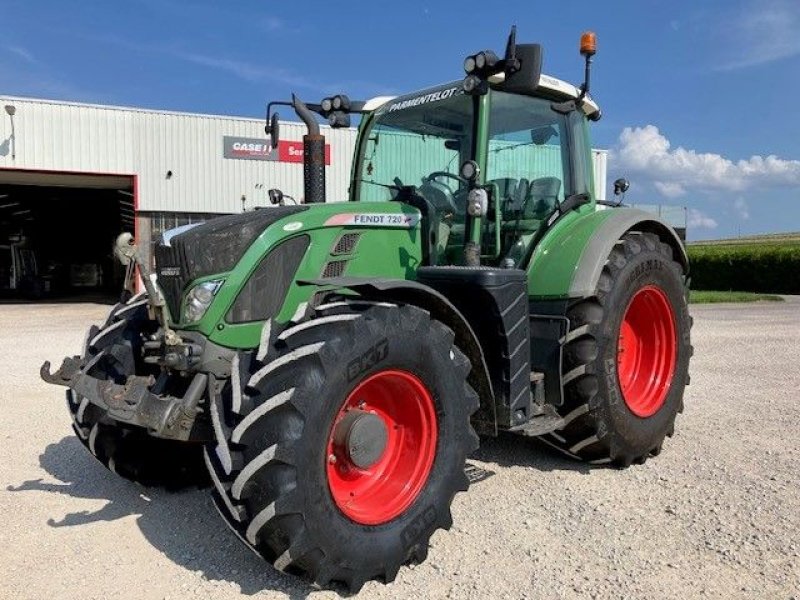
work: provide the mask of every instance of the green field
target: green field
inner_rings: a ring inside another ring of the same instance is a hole
[[[690,243],[687,248],[691,266],[692,288],[696,290],[732,290],[771,294],[800,294],[800,233],[785,233],[724,240],[706,241]]]
[[[770,294],[761,294],[749,292],[721,291],[713,291],[691,290],[690,295],[689,302],[693,304],[714,303],[739,303],[769,301],[784,301],[781,296]]]

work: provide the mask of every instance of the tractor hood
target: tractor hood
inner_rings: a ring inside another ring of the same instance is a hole
[[[187,284],[201,277],[229,271],[237,264],[246,251],[271,224],[285,217],[307,210],[307,205],[276,207],[216,218],[169,237],[165,242],[156,246],[155,252],[158,280],[173,318],[179,318],[182,292]]]
[[[219,217],[181,232],[167,232],[155,250],[157,281],[168,307],[171,324],[178,330],[202,333],[215,343],[228,347],[252,347],[259,343],[263,321],[273,318],[280,323],[286,322],[303,302],[308,302],[318,288],[298,282],[342,275],[405,278],[421,260],[420,229],[421,213],[403,202],[376,202],[334,202],[322,204],[271,207],[236,215]],[[200,317],[186,318],[190,303],[198,309]],[[201,312],[195,300],[206,306]]]

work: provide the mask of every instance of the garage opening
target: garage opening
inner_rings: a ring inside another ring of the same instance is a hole
[[[127,176],[0,170],[0,294],[3,298],[25,300],[114,301],[119,297],[125,272],[114,258],[112,248],[116,236],[123,231],[135,232],[135,192],[134,177]]]

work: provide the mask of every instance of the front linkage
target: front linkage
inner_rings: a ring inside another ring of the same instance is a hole
[[[65,358],[61,367],[55,373],[51,373],[49,360],[43,364],[40,371],[41,378],[48,383],[66,386],[105,412],[110,419],[130,425],[144,428],[153,436],[181,441],[198,440],[198,434],[193,432],[199,411],[198,405],[208,384],[208,375],[199,372],[195,375],[183,397],[178,397],[154,393],[158,379],[152,375],[143,376],[129,375],[124,384],[118,384],[111,380],[101,380],[87,373],[106,354],[105,350],[91,358],[75,356]],[[119,347],[114,345],[111,352]]]
[[[213,374],[218,363],[219,349],[201,339],[196,343],[173,340],[169,345],[163,328],[151,317],[154,307],[148,294],[143,294],[115,307],[103,328],[91,327],[81,356],[66,357],[57,371],[52,372],[49,360],[40,367],[40,376],[45,382],[66,387],[79,398],[98,408],[107,420],[145,429],[151,436],[178,441],[206,441],[212,438],[210,427],[206,421],[197,418],[202,411],[200,404],[205,394],[215,382]],[[212,356],[204,352],[207,345],[212,347]],[[166,365],[182,368],[178,370],[162,369]],[[210,362],[210,373],[201,367]]]

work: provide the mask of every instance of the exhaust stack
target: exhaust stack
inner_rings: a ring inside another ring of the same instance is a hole
[[[292,94],[292,105],[297,115],[306,125],[308,132],[303,137],[304,194],[304,203],[324,203],[326,186],[325,175],[325,137],[320,132],[319,126],[312,112],[297,96]]]

